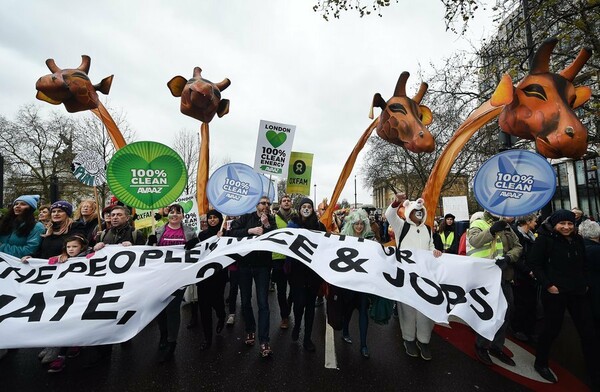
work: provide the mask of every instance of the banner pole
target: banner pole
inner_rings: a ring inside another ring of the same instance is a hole
[[[102,230],[102,223],[101,218],[102,210],[100,207],[99,203],[99,199],[96,185],[93,186],[94,192],[94,196],[96,204],[97,212],[98,227],[98,231]]]

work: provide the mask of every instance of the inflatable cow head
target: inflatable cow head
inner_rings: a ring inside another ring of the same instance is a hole
[[[201,68],[195,66],[192,78],[188,80],[181,76],[177,76],[171,79],[167,85],[174,97],[181,97],[181,102],[180,109],[182,113],[208,124],[213,118],[216,113],[219,118],[228,113],[229,109],[229,100],[225,99],[221,99],[221,91],[225,90],[231,83],[229,79],[225,79],[219,83],[213,83],[201,77]]]
[[[548,158],[579,158],[587,152],[587,130],[579,120],[573,110],[589,100],[591,96],[591,89],[585,86],[574,87],[573,80],[591,56],[591,50],[586,48],[582,49],[573,63],[557,74],[549,72],[549,62],[552,51],[558,41],[555,37],[542,42],[535,55],[531,71],[515,88],[509,75],[504,75],[490,101],[493,106],[504,106],[499,118],[499,125],[504,132],[522,138],[535,141],[538,152]]]
[[[373,118],[373,107],[376,106],[382,109],[376,131],[381,138],[391,143],[401,146],[414,153],[431,152],[434,150],[434,141],[433,137],[426,126],[432,122],[432,114],[429,108],[420,103],[428,87],[427,83],[421,83],[420,88],[416,96],[412,99],[406,96],[406,82],[409,76],[409,72],[403,72],[400,76],[395,89],[393,96],[386,102],[379,93],[374,95],[372,106],[369,118]]]
[[[46,60],[46,64],[52,73],[39,78],[36,84],[37,93],[36,98],[54,105],[64,104],[67,111],[72,113],[87,110],[96,109],[99,105],[99,100],[96,90],[104,94],[108,94],[112,83],[113,75],[105,78],[98,84],[93,86],[88,76],[91,60],[90,56],[82,55],[82,62],[80,66],[75,69],[60,69],[55,63],[53,59]]]

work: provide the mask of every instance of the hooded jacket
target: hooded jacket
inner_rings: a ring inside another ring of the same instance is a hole
[[[427,217],[427,211],[423,203],[423,199],[420,198],[415,201],[411,201],[407,200],[403,203],[406,220],[399,217],[397,212],[400,205],[391,204],[386,210],[385,215],[394,232],[397,247],[418,249],[427,250],[434,250],[434,244],[430,232],[425,224]],[[416,209],[421,209],[423,212],[423,217],[419,226],[411,220],[410,215]],[[402,244],[399,243],[399,237],[402,233],[402,229],[405,224],[411,225],[410,229],[402,241]]]

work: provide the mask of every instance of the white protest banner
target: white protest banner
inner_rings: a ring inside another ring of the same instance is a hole
[[[279,229],[258,237],[235,238],[214,236],[186,252],[182,247],[108,246],[86,258],[73,258],[62,264],[48,265],[47,260],[30,259],[30,264],[22,264],[19,259],[0,252],[0,348],[62,346],[83,346],[121,342],[130,339],[143,329],[170,301],[172,293],[179,288],[210,276],[249,252],[257,249],[273,251],[291,256],[310,267],[331,284],[396,300],[411,305],[436,322],[447,324],[451,314],[463,320],[481,335],[491,340],[503,322],[507,304],[500,288],[501,270],[490,260],[445,254],[435,259],[429,251],[385,248],[372,241],[298,229]]]
[[[287,176],[290,157],[295,131],[295,125],[282,124],[269,121],[261,120],[259,127],[256,151],[255,156],[254,170],[259,173],[281,177]]]
[[[445,215],[449,213],[454,215],[456,221],[469,221],[470,215],[468,209],[468,202],[466,196],[453,196],[449,197],[442,197],[443,209]]]

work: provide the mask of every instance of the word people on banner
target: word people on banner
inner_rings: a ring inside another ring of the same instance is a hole
[[[295,133],[295,125],[291,125],[261,120],[259,127],[257,144],[255,156],[254,170],[260,173],[282,177],[287,176],[291,150]]]
[[[509,150],[495,155],[483,164],[478,171],[474,179],[474,192],[476,199],[481,206],[492,213],[499,216],[522,216],[538,211],[552,199],[556,189],[556,175],[552,167],[545,158],[538,154],[524,150]]]
[[[81,346],[115,343],[130,339],[142,330],[170,302],[172,293],[179,288],[211,276],[252,251],[260,249],[284,254],[309,267],[331,284],[403,302],[417,309],[436,322],[448,324],[450,315],[462,319],[482,336],[491,339],[503,323],[507,305],[500,287],[501,271],[491,260],[445,254],[436,260],[431,252],[382,246],[375,242],[352,237],[288,228],[273,231],[258,237],[231,238],[214,236],[190,250],[184,250],[182,246],[160,247],[111,245],[85,257],[73,258],[62,264],[49,265],[47,260],[29,259],[29,264],[22,264],[18,258],[0,252],[0,296],[2,303],[0,310],[0,348],[60,346]]]

